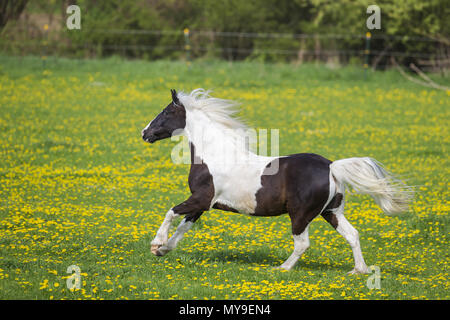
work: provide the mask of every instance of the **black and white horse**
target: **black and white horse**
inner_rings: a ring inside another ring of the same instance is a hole
[[[316,216],[321,215],[346,239],[352,248],[355,266],[351,273],[367,273],[368,269],[362,255],[357,231],[344,216],[345,185],[351,185],[356,192],[371,195],[385,213],[390,214],[407,210],[411,195],[410,188],[388,174],[376,160],[367,157],[342,159],[333,162],[315,154],[305,153],[276,157],[260,156],[241,146],[235,138],[240,136],[246,126],[234,116],[236,111],[236,104],[231,101],[210,97],[208,93],[202,89],[197,89],[188,94],[172,90],[172,102],[153,120],[142,131],[142,138],[150,143],[170,137],[174,134],[182,134],[189,140],[191,155],[191,166],[189,176],[189,187],[192,194],[187,200],[170,209],[151,244],[151,253],[161,256],[174,249],[178,243],[201,215],[212,208],[242,213],[253,216],[276,216],[287,212],[291,219],[294,244],[294,250],[291,256],[279,267],[290,270],[309,246],[308,226]],[[168,234],[173,219],[184,214],[184,218],[169,240]],[[225,149],[227,155],[233,155],[231,161],[223,161]],[[272,167],[276,167],[276,172],[269,172]],[[242,158],[246,161],[235,161]]]

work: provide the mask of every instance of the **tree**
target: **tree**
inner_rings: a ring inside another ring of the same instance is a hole
[[[14,19],[18,19],[18,18],[25,8],[28,1],[29,0],[2,0],[0,3],[0,31],[4,28],[9,20]]]

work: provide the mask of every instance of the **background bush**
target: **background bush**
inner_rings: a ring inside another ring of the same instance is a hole
[[[265,61],[318,60],[328,61],[332,58],[342,63],[347,63],[365,49],[366,20],[368,16],[366,10],[371,1],[361,0],[354,1],[346,0],[337,1],[321,0],[227,0],[221,1],[199,0],[138,0],[134,1],[114,0],[103,1],[87,0],[68,1],[46,0],[37,0],[26,4],[20,14],[12,15],[1,31],[0,48],[5,52],[16,54],[45,54],[83,57],[119,55],[131,58],[156,59],[164,58],[175,59],[185,57],[183,29],[190,28],[191,58],[210,57],[232,60],[257,59]],[[410,62],[420,63],[421,59],[442,59],[449,56],[449,26],[446,21],[450,15],[450,10],[446,0],[407,0],[403,1],[381,0],[377,2],[381,9],[381,30],[374,30],[371,46],[373,54],[380,57],[378,63],[381,67],[387,63],[389,55],[382,55],[383,50],[402,53],[395,58],[406,64]],[[67,15],[65,10],[69,4],[77,4],[81,9],[81,30],[68,30],[65,26]],[[226,36],[220,32],[281,33],[287,35],[280,38],[269,38]],[[303,39],[288,36],[292,34],[318,34],[323,36]],[[342,51],[337,55],[330,56],[329,52]],[[7,11],[6,7],[1,9],[4,17]],[[215,31],[210,34],[194,31]],[[28,1],[14,1],[18,5]],[[151,33],[162,29],[163,33]],[[13,1],[4,0],[12,6]],[[333,38],[337,34],[345,36]]]

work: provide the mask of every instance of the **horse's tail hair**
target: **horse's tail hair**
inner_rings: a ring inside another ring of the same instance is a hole
[[[368,194],[372,197],[385,214],[389,215],[402,212],[407,211],[412,200],[413,196],[413,189],[384,169],[382,165],[374,159],[367,157],[361,158],[350,158],[338,160],[331,163],[330,167],[331,173],[339,185],[345,190],[345,185],[350,185],[357,193]]]

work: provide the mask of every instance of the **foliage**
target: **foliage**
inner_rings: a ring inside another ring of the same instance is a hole
[[[278,61],[296,59],[300,51],[329,50],[363,50],[367,16],[366,9],[372,2],[365,0],[342,0],[338,1],[320,0],[250,0],[246,1],[232,0],[217,1],[203,0],[142,0],[132,1],[114,0],[104,1],[76,0],[82,11],[82,30],[70,31],[65,28],[66,13],[61,8],[61,2],[40,0],[29,4],[25,12],[30,21],[25,22],[28,29],[33,23],[33,17],[39,14],[46,13],[58,16],[58,24],[47,31],[58,35],[49,37],[39,24],[29,36],[31,43],[38,38],[37,33],[46,41],[47,51],[70,56],[106,56],[117,54],[129,57],[150,58],[178,58],[184,54],[183,28],[224,32],[303,34],[346,34],[345,38],[297,39],[292,37],[272,38],[268,39],[226,36],[219,34],[209,36],[192,33],[192,57],[219,57],[230,60],[255,59]],[[373,31],[372,49],[379,53],[387,46],[406,55],[419,52],[423,54],[436,54],[443,50],[443,43],[448,45],[449,27],[447,21],[450,8],[445,0],[422,1],[418,0],[397,1],[391,0],[381,0],[377,2],[381,9],[381,30]],[[15,47],[20,47],[22,52],[40,53],[34,46],[21,46],[25,39],[18,35],[17,23],[11,22],[3,33],[4,40],[0,42],[6,51],[13,52]],[[180,33],[128,33],[112,32],[120,30],[172,30]],[[410,41],[413,36],[440,40],[440,42]],[[327,59],[327,54],[311,55],[303,60]],[[269,52],[265,49],[275,49],[293,52],[289,54]],[[340,62],[348,62],[350,57],[342,53],[339,57]],[[377,35],[401,36],[394,39],[376,38]]]

